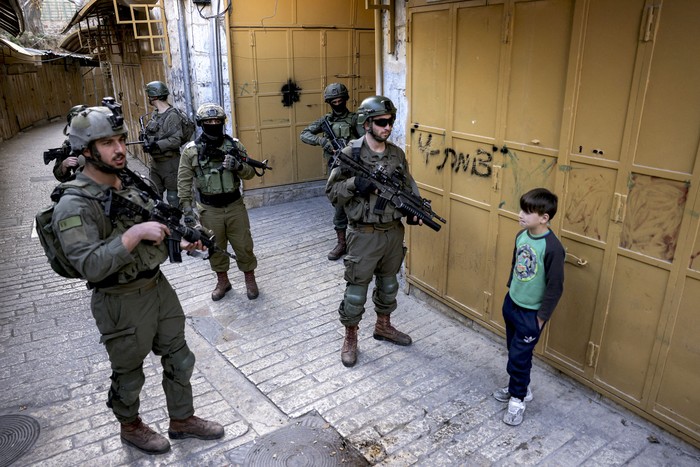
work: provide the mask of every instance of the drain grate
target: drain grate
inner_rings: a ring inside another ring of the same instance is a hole
[[[0,467],[5,467],[10,465],[32,448],[39,436],[40,430],[40,425],[34,418],[22,415],[5,415],[0,417]]]
[[[347,442],[318,413],[312,412],[293,421],[288,426],[281,428],[239,448],[227,456],[237,465],[248,467],[271,467],[275,466],[300,467],[368,466],[370,465],[360,452]]]

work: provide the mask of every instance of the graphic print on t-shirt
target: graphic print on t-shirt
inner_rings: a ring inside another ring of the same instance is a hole
[[[536,251],[528,244],[524,244],[518,248],[516,256],[516,262],[514,270],[517,279],[521,281],[528,281],[536,276],[538,260]]]

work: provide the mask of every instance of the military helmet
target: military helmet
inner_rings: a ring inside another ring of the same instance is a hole
[[[151,81],[146,86],[146,93],[149,98],[165,98],[169,95],[169,91],[167,87],[164,82],[158,81]]]
[[[225,122],[226,116],[224,109],[220,106],[216,104],[211,103],[207,103],[200,106],[197,111],[195,117],[197,125],[201,126],[204,120],[213,119],[219,119]]]
[[[341,83],[331,83],[325,88],[324,93],[324,100],[327,104],[334,99],[341,98],[347,101],[349,97],[348,89]]]
[[[80,105],[76,105],[71,108],[68,113],[66,117],[67,123],[70,124],[73,117],[77,115],[80,111],[85,110],[88,106],[81,104]]]
[[[87,108],[87,106],[82,104],[74,106],[69,110],[69,111],[66,117],[67,124],[65,126],[63,131],[64,135],[68,135],[68,133],[69,127],[73,117],[79,113],[81,111]]]
[[[89,107],[77,113],[72,119],[68,131],[70,144],[73,150],[81,153],[90,143],[99,139],[119,135],[127,136],[128,132],[123,120],[122,116],[114,113],[109,108],[100,106],[101,107]]]
[[[393,103],[389,98],[382,96],[372,96],[363,100],[357,111],[358,121],[359,125],[363,125],[365,121],[379,115],[391,114],[395,118],[397,110]]]

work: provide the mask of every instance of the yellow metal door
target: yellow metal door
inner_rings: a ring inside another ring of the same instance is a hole
[[[650,418],[677,429],[694,442],[700,442],[700,379],[697,302],[700,298],[700,195],[697,187],[700,180],[700,41],[694,23],[700,15],[700,3],[691,1],[606,0],[515,0],[487,4],[472,2],[443,3],[417,2],[408,9],[408,91],[410,106],[407,154],[423,195],[433,199],[433,207],[448,214],[448,227],[438,234],[423,228],[410,228],[408,268],[409,281],[487,327],[502,332],[501,305],[510,268],[520,195],[533,187],[545,186],[559,195],[560,205],[552,226],[567,250],[565,292],[537,352],[561,369]]]
[[[375,73],[374,68],[374,38],[370,14],[364,8],[364,4],[357,1],[338,1],[296,0],[287,3],[273,18],[263,18],[263,8],[240,7],[236,16],[232,14],[230,35],[232,64],[232,94],[234,101],[235,132],[254,159],[267,159],[274,170],[266,172],[264,176],[245,182],[246,189],[268,187],[323,179],[327,174],[320,147],[306,145],[300,141],[299,135],[306,126],[330,110],[323,100],[323,89],[332,82],[342,82],[350,91],[349,109],[356,108],[361,98],[374,94]],[[266,27],[259,27],[262,20]]]

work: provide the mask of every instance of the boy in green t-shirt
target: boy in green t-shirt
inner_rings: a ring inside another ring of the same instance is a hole
[[[495,390],[493,397],[501,402],[508,402],[508,408],[503,419],[504,423],[514,426],[521,424],[526,405],[533,397],[529,387],[533,352],[545,324],[550,318],[563,292],[565,251],[560,241],[550,229],[548,224],[557,212],[558,197],[545,188],[536,188],[525,193],[520,199],[519,225],[524,228],[516,235],[510,276],[507,284],[509,290],[504,299],[503,314],[506,327],[506,340],[508,351],[507,371],[510,377],[508,386]]]

